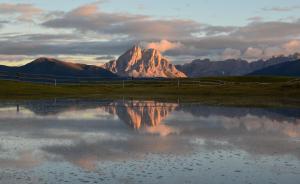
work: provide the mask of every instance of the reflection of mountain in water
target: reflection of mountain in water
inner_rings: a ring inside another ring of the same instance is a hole
[[[291,120],[300,119],[300,109],[290,108],[286,108],[282,109],[278,108],[274,109],[270,108],[265,109],[263,108],[252,108],[230,107],[223,107],[205,106],[197,104],[182,104],[163,102],[153,101],[121,100],[117,101],[107,100],[41,100],[36,101],[27,101],[20,103],[13,102],[3,103],[0,104],[0,108],[11,107],[15,107],[17,111],[23,111],[24,108],[35,114],[40,116],[57,115],[67,112],[72,112],[89,109],[100,109],[111,114],[116,116],[125,123],[136,129],[140,128],[147,125],[152,127],[159,125],[173,110],[187,112],[197,117],[208,117],[212,115],[216,116],[217,115],[232,118],[241,118],[250,115],[260,117],[260,118],[267,117],[273,120],[295,122]]]
[[[81,110],[92,109],[99,109],[119,117],[118,118],[122,121],[133,128],[138,129],[144,127],[156,127],[173,111],[178,107],[178,103],[172,103],[152,101],[123,100],[116,101],[102,100],[43,100],[41,101],[32,101],[24,102],[20,104],[12,103],[2,104],[1,107],[7,107],[15,106],[16,110],[21,112],[25,110],[28,110],[36,115],[42,116],[57,115],[61,115],[66,112],[73,112]]]
[[[118,116],[119,118],[127,124],[136,129],[138,129],[144,126],[158,126],[170,113],[171,112],[175,110],[177,106],[177,104],[173,103],[167,103],[151,101],[127,101],[123,102],[115,102],[106,107],[104,107],[105,111]]]
[[[166,113],[175,110],[181,110],[192,114],[195,116],[209,116],[212,114],[217,115],[221,115],[229,117],[242,117],[250,114],[251,115],[262,117],[263,116],[271,116],[271,114],[273,118],[300,118],[300,109],[296,108],[267,108],[227,107],[209,106],[198,104],[184,104],[170,103],[155,101],[134,101],[126,100],[122,101],[104,100],[58,100],[39,100],[35,101],[15,102],[1,102],[0,108],[10,107],[15,106],[17,111],[17,106],[26,108],[33,112],[34,114],[43,116],[59,114],[60,113],[69,111],[99,108],[102,108],[111,113],[123,117],[121,112],[117,113],[116,109],[120,110],[122,108],[128,109],[128,113],[132,110],[138,114],[143,114],[143,118],[147,115],[144,113],[158,112],[162,112],[161,116],[163,117],[169,113]],[[142,108],[139,106],[148,106]],[[148,125],[156,125],[151,123]],[[105,107],[110,106],[110,109]]]

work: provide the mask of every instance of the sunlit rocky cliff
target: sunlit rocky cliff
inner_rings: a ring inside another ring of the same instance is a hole
[[[139,46],[135,46],[122,55],[116,60],[111,61],[103,65],[103,69],[104,68],[120,76],[126,77],[149,78],[155,77],[170,78],[183,78],[187,76],[183,73],[176,69],[175,65],[171,64],[169,60],[163,56],[158,50],[152,49],[143,49]]]

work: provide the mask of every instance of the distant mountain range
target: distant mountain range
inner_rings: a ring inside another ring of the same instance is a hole
[[[103,69],[104,68],[118,75],[123,77],[150,78],[156,77],[169,78],[183,78],[187,76],[184,73],[176,69],[175,65],[171,64],[169,60],[161,55],[160,51],[153,49],[143,49],[136,45],[122,55],[116,60],[111,61],[103,65]]]
[[[249,74],[251,76],[275,76],[300,76],[300,60],[295,60],[297,61],[290,61],[267,67],[260,70],[258,70]]]
[[[90,65],[70,63],[71,62],[66,62],[50,58],[39,58],[25,65],[19,67],[15,67],[1,66],[0,64],[0,72],[9,74],[14,75],[17,73],[35,75],[46,75],[74,77],[94,77],[113,78],[118,77],[118,76],[109,71],[104,69],[100,67]]]
[[[300,76],[300,54],[296,54],[288,56],[284,56],[274,57],[267,60],[261,60],[250,62],[243,60],[237,60],[233,59],[223,61],[197,60],[181,65],[174,65],[156,49],[143,49],[136,45],[127,51],[116,60],[111,61],[105,64],[101,67],[89,65],[66,62],[50,58],[40,58],[20,67],[16,67],[0,66],[0,73],[4,73],[7,75],[16,76],[17,73],[21,74],[36,75],[58,76],[75,77],[92,77],[111,78],[124,77],[147,78],[175,78],[217,76],[238,76],[251,75],[284,76]]]
[[[250,62],[243,60],[237,60],[233,59],[222,61],[211,61],[207,59],[203,60],[195,60],[189,63],[182,65],[176,65],[176,68],[184,73],[189,77],[194,77],[217,76],[241,76],[249,74],[267,67],[283,63],[290,61],[294,61],[300,58],[300,54],[293,54],[295,55],[285,56],[273,57],[267,60],[261,60]]]

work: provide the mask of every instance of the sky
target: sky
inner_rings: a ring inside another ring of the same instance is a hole
[[[300,51],[300,0],[254,0],[250,1],[230,0],[223,1],[217,0],[117,0],[53,0],[49,1],[43,0],[0,0],[0,65],[8,65],[13,66],[22,65],[42,56],[58,58],[67,61],[99,65],[116,58],[135,44],[139,44],[145,48],[154,48],[159,50],[175,64],[190,62],[195,59],[201,59],[208,58],[212,60],[241,59],[252,61],[259,59],[265,59],[280,55],[289,55]]]

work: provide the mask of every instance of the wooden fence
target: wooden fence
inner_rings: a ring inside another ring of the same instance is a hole
[[[191,86],[198,87],[210,85],[227,85],[238,84],[242,83],[243,84],[247,84],[251,83],[259,85],[267,85],[273,83],[263,82],[237,82],[227,81],[205,78],[180,78],[176,79],[156,78],[143,78],[121,77],[117,78],[95,77],[80,77],[70,76],[48,75],[25,74],[21,73],[0,73],[0,80],[6,80],[15,81],[36,83],[54,85],[54,86],[61,85],[100,85],[115,86],[119,86],[123,88],[130,86],[141,85],[166,86],[177,86],[178,88],[186,86]],[[296,78],[285,83],[299,83],[300,79]]]

